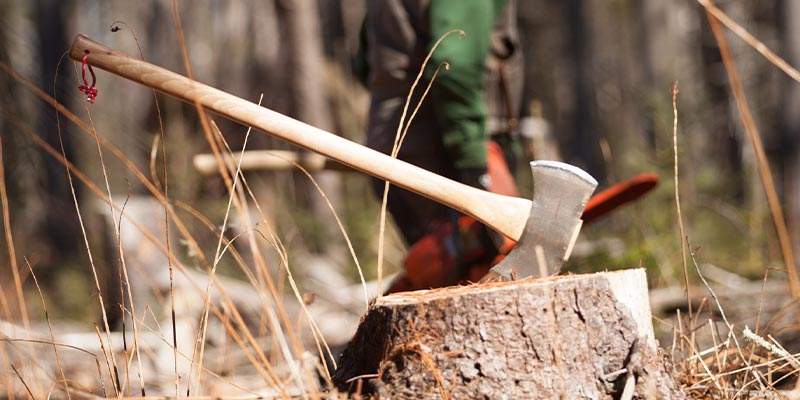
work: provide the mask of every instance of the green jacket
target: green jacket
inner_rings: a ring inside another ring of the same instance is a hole
[[[411,126],[399,156],[410,161],[432,157],[445,157],[458,170],[486,167],[486,142],[489,136],[487,128],[486,88],[487,60],[493,56],[503,57],[514,50],[505,48],[516,39],[512,18],[498,18],[504,15],[508,0],[375,0],[368,2],[362,37],[360,72],[372,95],[367,140],[369,146],[386,153],[391,150],[405,99],[424,59],[436,41],[451,29],[461,29],[466,33],[462,38],[457,32],[446,37],[432,55],[408,112],[409,116],[438,66],[446,62],[450,70],[441,69]],[[511,20],[501,25],[501,19]]]

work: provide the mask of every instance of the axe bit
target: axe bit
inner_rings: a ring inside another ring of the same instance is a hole
[[[486,281],[494,279],[509,280],[516,277],[545,276],[557,274],[568,257],[572,246],[582,225],[581,216],[586,204],[597,185],[597,181],[586,172],[575,166],[556,161],[535,161],[530,163],[533,177],[534,192],[530,211],[523,232],[514,248],[501,262],[494,266],[482,281]]]
[[[382,179],[446,205],[472,217],[518,243],[505,261],[494,270],[494,276],[510,277],[515,269],[518,277],[543,274],[533,273],[541,268],[550,274],[558,271],[577,232],[583,207],[597,182],[577,167],[554,161],[532,163],[535,191],[533,201],[491,193],[456,182],[268,109],[100,44],[83,35],[78,35],[73,42],[69,56],[74,60],[85,59],[88,64],[214,112],[230,119],[320,154],[355,169]]]

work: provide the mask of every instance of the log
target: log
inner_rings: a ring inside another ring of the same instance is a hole
[[[356,333],[341,357],[333,382],[339,390],[376,395],[380,398],[504,398],[627,399],[634,398],[685,399],[672,377],[654,338],[648,300],[646,276],[642,268],[623,271],[484,284],[395,294],[377,299],[363,318]]]
[[[326,170],[353,171],[343,165],[318,154],[284,150],[249,150],[242,152],[236,152],[232,154],[223,154],[223,159],[233,171],[238,165],[242,171],[263,170],[269,171],[292,170],[300,166],[309,171],[319,171]],[[206,176],[220,173],[216,157],[212,154],[198,154],[193,157],[193,167],[201,174]]]

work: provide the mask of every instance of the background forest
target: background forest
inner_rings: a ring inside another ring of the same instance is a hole
[[[139,315],[140,331],[168,311],[173,265],[200,281],[184,310],[208,309],[207,268],[213,266],[232,288],[228,301],[252,309],[252,320],[226,323],[230,310],[223,306],[208,327],[221,338],[211,346],[223,356],[231,345],[256,358],[230,375],[241,386],[252,375],[273,376],[259,368],[258,346],[284,351],[266,352],[272,364],[322,352],[319,337],[333,346],[346,343],[368,299],[377,293],[377,283],[359,284],[377,279],[380,208],[362,174],[343,171],[312,171],[313,180],[297,168],[244,173],[258,207],[243,192],[229,214],[229,182],[218,173],[202,174],[193,167],[193,156],[210,152],[210,141],[195,108],[97,69],[97,103],[88,106],[78,89],[80,66],[64,56],[75,34],[82,33],[103,44],[185,75],[184,49],[196,80],[358,142],[362,142],[369,96],[351,71],[364,11],[364,0],[168,1],[1,0],[0,5],[0,116],[6,238],[0,248],[3,338],[23,337],[7,330],[24,324],[47,335],[46,315],[58,334],[95,332],[131,329],[129,303],[137,282],[122,284],[118,239],[145,287]],[[696,262],[729,301],[737,318],[786,338],[786,348],[798,352],[797,331],[760,314],[770,298],[773,314],[785,315],[792,298],[785,273],[787,248],[781,247],[759,169],[706,9],[695,0],[665,1],[652,0],[568,1],[519,0],[518,17],[525,62],[523,117],[555,142],[564,161],[586,168],[605,187],[641,172],[657,172],[661,185],[641,200],[586,228],[567,270],[573,273],[644,266],[648,272],[655,311],[667,321],[673,308],[687,309],[686,297],[705,295],[693,266],[685,273],[682,235],[688,237]],[[800,249],[800,84],[730,29],[723,28],[773,176],[793,252]],[[720,0],[716,4],[724,13],[792,66],[800,66],[800,3],[795,1]],[[214,122],[232,150],[299,149],[213,115]],[[405,246],[390,228],[384,250],[384,280],[401,265]],[[166,256],[115,210],[112,218],[106,196],[150,230],[175,259]],[[165,229],[163,204],[152,192],[166,189],[174,215],[183,218],[184,228]],[[3,347],[0,382],[16,382],[13,349]],[[253,327],[255,342],[243,345],[223,338],[245,325]],[[51,96],[74,113],[88,131],[57,112],[44,96]],[[675,156],[677,152],[683,225],[680,229],[675,202]],[[172,377],[150,378],[152,393],[169,392]],[[170,365],[158,371],[172,372],[172,352],[142,355]],[[276,330],[297,331],[297,346],[289,333],[286,348]],[[530,192],[529,176],[522,165],[519,185]],[[201,393],[232,393],[205,382]],[[75,171],[68,175],[58,156],[63,151]],[[673,85],[677,82],[677,128],[674,132]],[[180,17],[186,45],[181,44],[173,11]],[[262,237],[250,235],[249,217],[253,218]],[[220,232],[224,233],[227,253],[220,257]],[[662,337],[672,340],[671,325],[664,323]],[[191,353],[195,339],[192,333],[183,341]],[[80,171],[99,191],[74,176]],[[243,363],[242,355],[218,363]],[[341,220],[346,241],[328,202]],[[287,369],[301,388],[297,370]],[[317,323],[300,321],[309,312]],[[274,316],[260,308],[282,309]],[[192,313],[188,330],[199,323]],[[170,266],[169,283],[160,281]],[[153,331],[176,332],[167,325]],[[753,303],[732,300],[747,295]]]

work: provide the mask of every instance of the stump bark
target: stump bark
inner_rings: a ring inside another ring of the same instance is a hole
[[[667,399],[685,398],[671,377],[654,339],[644,270],[636,270],[565,276],[394,294],[377,300],[363,318],[355,335],[342,356],[333,381],[340,390],[375,394],[382,398],[483,398],[487,399],[516,398],[616,399],[620,398]]]

